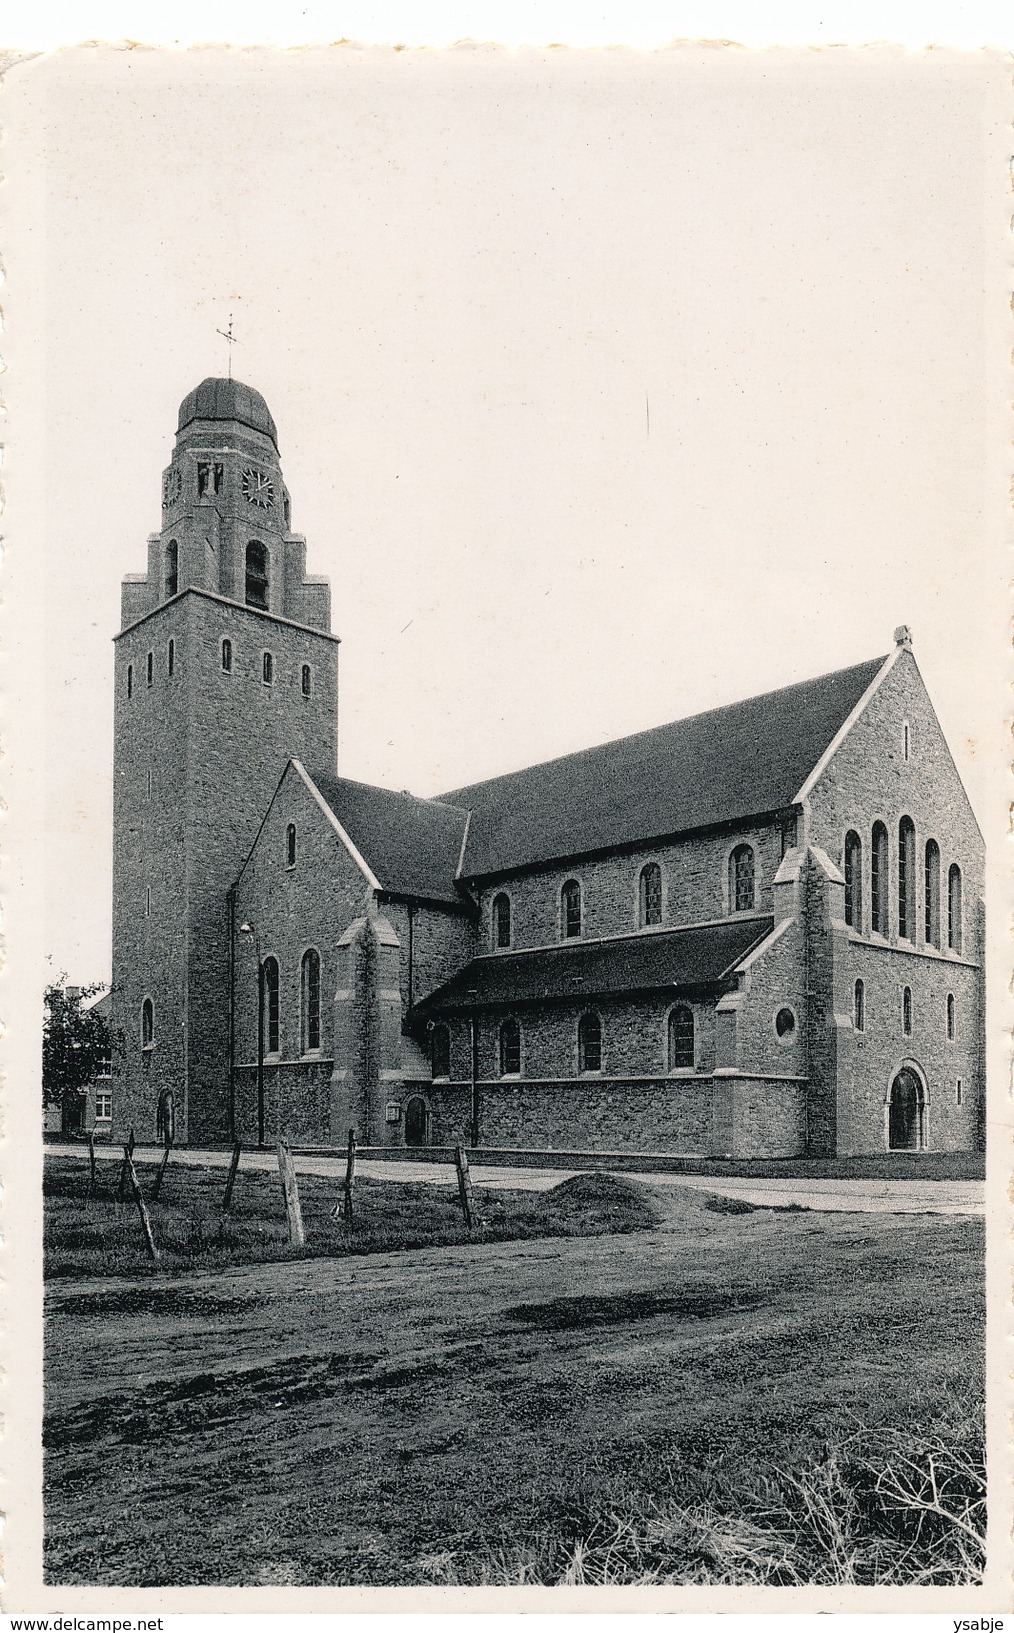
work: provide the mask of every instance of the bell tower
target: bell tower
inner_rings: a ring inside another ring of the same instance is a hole
[[[178,1142],[198,1143],[229,1138],[232,1019],[231,985],[235,947],[230,891],[289,757],[331,772],[336,766],[338,641],[331,631],[328,581],[305,574],[306,540],[291,531],[290,503],[279,463],[276,426],[261,394],[236,380],[205,379],[181,404],[174,450],[162,477],[162,527],[149,537],[147,573],[125,577],[115,658],[113,948],[114,1117],[118,1134],[134,1128],[139,1139],[154,1137],[159,1099],[172,1092]]]

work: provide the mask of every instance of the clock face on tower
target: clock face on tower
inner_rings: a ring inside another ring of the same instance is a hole
[[[173,504],[178,497],[181,489],[181,475],[178,467],[173,466],[166,472],[163,484],[163,508],[167,508]]]
[[[250,466],[243,470],[241,479],[242,491],[248,502],[260,508],[269,509],[274,501],[274,483],[269,474]]]

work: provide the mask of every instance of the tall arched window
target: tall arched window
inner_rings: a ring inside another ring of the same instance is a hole
[[[492,906],[493,944],[496,949],[510,948],[511,942],[511,902],[507,893],[499,893],[494,899]]]
[[[898,835],[898,933],[901,938],[915,941],[916,933],[916,912],[915,908],[916,886],[915,828],[911,819],[905,815],[900,821]]]
[[[450,1032],[447,1025],[441,1023],[434,1026],[430,1039],[432,1075],[434,1079],[450,1077],[451,1058],[450,1039]]]
[[[176,540],[170,540],[166,546],[165,553],[165,564],[164,583],[166,600],[177,594],[178,586],[178,545]]]
[[[846,834],[844,851],[845,905],[845,922],[858,932],[862,932],[862,843],[859,835],[854,830]]]
[[[865,987],[862,979],[856,979],[854,993],[854,1025],[857,1032],[865,1032]]]
[[[669,1070],[692,1069],[695,1064],[695,1033],[693,1010],[686,1006],[678,1006],[670,1012],[668,1023],[668,1060]]]
[[[153,1048],[154,1034],[153,1002],[150,997],[144,997],[141,1009],[141,1045],[143,1049]]]
[[[911,1035],[913,1028],[913,1004],[911,988],[907,986],[903,989],[902,1002],[902,1009],[903,1031],[906,1035]]]
[[[301,966],[301,1031],[302,1053],[317,1051],[320,1047],[320,958],[316,949],[308,949],[303,956]]]
[[[657,863],[652,862],[645,865],[641,870],[639,884],[639,916],[641,927],[662,924],[662,882],[661,869]]]
[[[304,664],[301,668],[301,692],[304,697],[310,697],[312,690],[312,675],[310,665]]]
[[[601,1070],[601,1047],[602,1035],[600,1018],[595,1012],[588,1012],[580,1018],[578,1029],[578,1046],[579,1068],[580,1072],[596,1072]]]
[[[267,611],[268,605],[269,577],[268,570],[268,554],[266,546],[261,541],[250,541],[246,547],[245,568],[245,604]]]
[[[885,936],[888,932],[888,898],[889,882],[888,839],[886,827],[880,822],[875,822],[872,832],[871,861],[871,899],[870,908],[871,930]]]
[[[273,1054],[279,1052],[279,967],[276,959],[272,956],[265,959],[261,967],[261,1019],[262,1049],[264,1054]]]
[[[962,951],[962,891],[961,872],[958,864],[951,864],[948,876],[948,948],[958,953]]]
[[[564,884],[561,894],[561,932],[563,938],[579,937],[582,933],[582,909],[581,886],[577,880],[569,880]]]
[[[224,672],[228,673],[232,672],[233,653],[231,640],[224,638],[221,643],[221,667]]]
[[[924,859],[924,930],[926,944],[940,948],[940,853],[938,843],[933,839],[929,839],[926,844]]]
[[[730,856],[729,898],[731,911],[749,911],[754,907],[755,893],[755,865],[753,848],[744,844],[736,847]]]
[[[955,998],[953,993],[948,993],[946,1000],[946,1036],[949,1041],[953,1041],[955,1037]]]
[[[508,1018],[501,1024],[499,1038],[500,1072],[502,1076],[521,1074],[521,1041],[520,1026],[516,1019]]]
[[[286,866],[290,868],[295,866],[297,850],[297,840],[296,825],[289,823],[286,830]]]

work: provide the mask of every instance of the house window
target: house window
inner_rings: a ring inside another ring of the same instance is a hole
[[[511,942],[511,904],[509,896],[505,893],[499,893],[494,899],[492,906],[493,932],[493,944],[496,949],[510,948]]]
[[[853,830],[846,834],[844,852],[845,905],[845,923],[861,934],[862,926],[862,843],[858,834]]]
[[[264,685],[269,686],[273,685],[273,655],[269,652],[264,652],[262,659],[262,680]]]
[[[451,1061],[450,1034],[448,1026],[444,1024],[436,1024],[431,1035],[431,1058],[432,1074],[434,1078],[449,1078]]]
[[[958,953],[962,951],[962,886],[960,869],[957,864],[951,864],[948,876],[948,948]]]
[[[154,1042],[154,1030],[153,1003],[150,997],[146,997],[143,1001],[141,1011],[141,1043],[142,1049],[152,1049]]]
[[[521,1071],[521,1037],[519,1023],[514,1019],[507,1019],[501,1024],[499,1036],[500,1076],[518,1076]]]
[[[748,911],[754,907],[755,875],[754,851],[750,846],[745,844],[736,847],[730,858],[730,871],[729,890],[730,905],[733,911]]]
[[[265,545],[259,541],[249,541],[246,551],[245,598],[246,604],[262,610],[268,610],[269,577],[268,572],[268,554]]]
[[[96,1121],[111,1121],[112,1103],[112,1096],[110,1091],[97,1091],[95,1098],[95,1113]]]
[[[907,1035],[911,1035],[913,1028],[913,1005],[911,989],[907,986],[903,989],[902,1004],[902,1010],[903,1032]]]
[[[147,655],[146,664],[146,673],[147,685],[150,689],[153,685],[154,665],[154,657],[153,652],[149,651]]]
[[[224,673],[232,673],[233,653],[231,640],[224,638],[221,643],[221,667]]]
[[[657,863],[652,862],[643,867],[640,874],[639,889],[639,915],[641,927],[662,924],[662,882],[661,869]]]
[[[262,1049],[264,1054],[276,1054],[279,1050],[279,968],[277,960],[273,956],[265,959],[261,967],[261,1029]]]
[[[578,1044],[579,1070],[583,1073],[599,1072],[601,1068],[601,1023],[598,1015],[592,1012],[584,1015],[580,1018],[578,1029]]]
[[[167,670],[170,677],[174,674],[175,664],[175,642],[171,638],[168,643],[167,656]]]
[[[132,697],[133,689],[133,664],[127,666],[126,686],[128,699]]]
[[[307,663],[301,666],[301,692],[304,697],[310,697],[312,690],[312,679],[311,668]]]
[[[695,1063],[695,1031],[693,1011],[688,1006],[679,1006],[670,1012],[668,1023],[668,1063],[670,1071],[694,1068]]]
[[[301,967],[301,1032],[302,1054],[320,1050],[320,958],[316,949],[309,949],[303,955]]]
[[[561,925],[563,938],[581,937],[582,932],[582,910],[581,887],[577,880],[569,880],[564,884],[561,894]]]
[[[290,823],[287,827],[286,832],[286,866],[290,868],[294,867],[296,862],[296,852],[297,846],[296,829],[295,825]]]
[[[909,940],[914,940],[916,931],[915,894],[916,884],[915,849],[915,829],[911,818],[903,817],[899,825],[898,848],[898,935]]]
[[[862,979],[858,979],[855,983],[854,994],[854,1027],[857,1032],[865,1032],[865,987]]]
[[[938,844],[933,838],[926,843],[924,861],[924,924],[925,940],[928,945],[940,948],[940,853]]]
[[[888,931],[888,889],[889,883],[887,830],[882,822],[876,822],[872,831],[871,862],[871,930],[886,937]]]
[[[166,546],[165,555],[165,572],[164,577],[165,595],[167,599],[176,595],[178,588],[178,542],[172,539]]]
[[[948,1041],[953,1041],[955,1037],[955,999],[953,994],[949,993],[946,999],[946,1034]]]

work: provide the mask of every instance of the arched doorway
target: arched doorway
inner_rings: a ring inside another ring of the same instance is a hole
[[[925,1090],[920,1076],[909,1065],[901,1068],[894,1078],[891,1086],[888,1111],[888,1145],[890,1150],[917,1151],[925,1148]]]
[[[407,1146],[420,1147],[427,1144],[428,1121],[428,1109],[425,1099],[419,1095],[409,1097],[405,1109],[405,1142]]]

